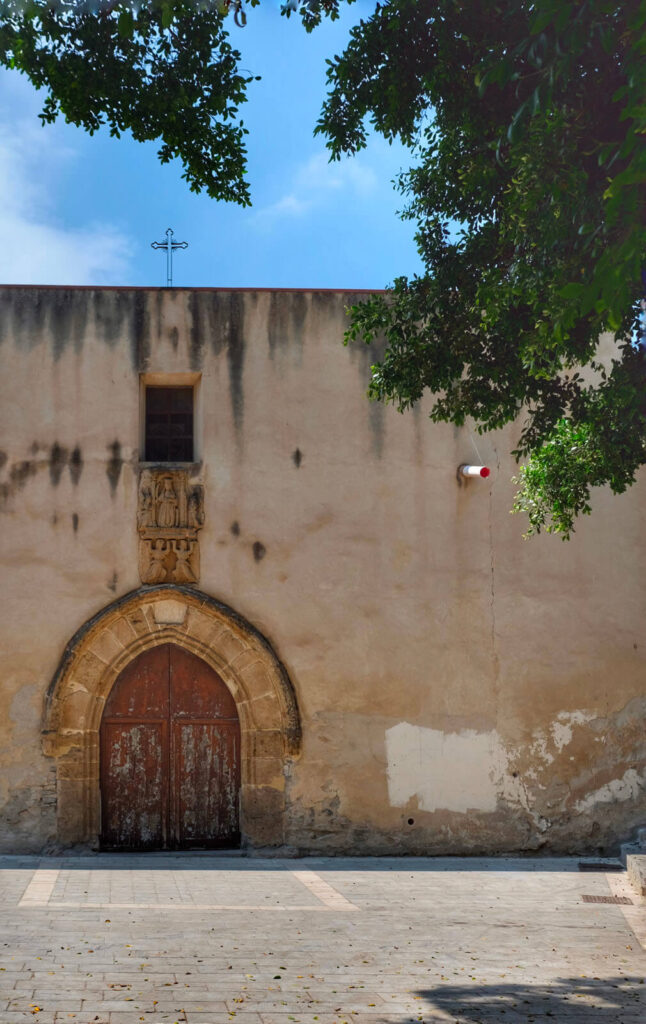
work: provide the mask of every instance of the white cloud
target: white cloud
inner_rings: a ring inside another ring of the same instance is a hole
[[[258,227],[270,227],[280,218],[289,217],[296,218],[302,216],[313,208],[323,206],[332,195],[343,192],[355,199],[371,196],[378,187],[378,176],[372,168],[356,158],[330,163],[326,153],[318,153],[294,169],[290,191],[273,203],[257,210],[253,219]]]
[[[375,171],[356,157],[330,163],[327,153],[320,153],[315,155],[299,168],[296,175],[296,184],[301,190],[319,191],[345,189],[356,195],[365,195],[373,192],[377,186],[378,180]]]
[[[265,208],[258,211],[257,216],[273,219],[284,215],[291,216],[299,216],[312,207],[312,200],[299,198],[296,194],[289,194],[284,196],[276,202]]]
[[[26,284],[111,284],[126,281],[134,247],[129,238],[111,225],[95,222],[79,227],[72,227],[60,222],[55,213],[55,176],[69,163],[78,158],[73,149],[63,143],[56,128],[42,128],[35,117],[36,107],[31,96],[20,95],[21,89],[4,89],[12,93],[13,103],[5,105],[5,110],[20,110],[19,114],[0,122],[0,238],[0,282]]]

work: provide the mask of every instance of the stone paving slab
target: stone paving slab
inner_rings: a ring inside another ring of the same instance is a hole
[[[0,858],[0,1024],[174,1024],[456,1024],[643,1024],[646,1019],[646,906],[621,875],[577,871],[576,860],[355,858],[289,860],[178,855],[114,855],[90,857]],[[624,896],[632,892],[631,904],[583,903],[582,896]]]

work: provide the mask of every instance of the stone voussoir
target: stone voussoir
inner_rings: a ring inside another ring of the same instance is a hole
[[[137,633],[129,621],[124,616],[118,615],[110,624],[110,629],[115,635],[124,648],[129,648],[133,643],[137,637]]]
[[[102,631],[95,636],[89,648],[89,652],[101,660],[107,665],[111,664],[114,659],[122,654],[124,650],[123,645],[116,635],[109,628]]]

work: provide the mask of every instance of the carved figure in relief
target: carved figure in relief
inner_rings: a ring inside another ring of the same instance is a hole
[[[191,567],[189,560],[192,553],[193,546],[191,542],[178,540],[174,544],[174,549],[176,556],[176,563],[173,575],[175,582],[192,583],[196,582],[196,578]]]
[[[204,524],[203,485],[189,483],[186,469],[143,469],[140,475],[137,517],[136,521],[139,534],[139,571],[142,584],[153,585],[170,581],[191,585],[199,582],[200,556],[198,535]]]
[[[147,575],[148,582],[153,583],[163,582],[166,578],[167,571],[164,562],[167,552],[167,547],[166,542],[162,540],[151,541],[149,549],[151,560]]]
[[[178,526],[178,499],[170,476],[164,476],[158,485],[157,492],[157,526],[164,528],[172,528]]]
[[[138,521],[139,530],[155,526],[154,510],[152,492],[148,487],[142,489],[140,500],[140,505],[137,517]]]

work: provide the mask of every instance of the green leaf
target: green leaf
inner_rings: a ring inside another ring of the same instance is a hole
[[[559,295],[563,298],[569,299],[580,297],[584,289],[584,285],[580,283],[571,282],[559,289]]]
[[[132,12],[129,10],[122,10],[119,15],[118,20],[118,29],[119,35],[125,38],[132,37],[134,30],[134,20]]]

